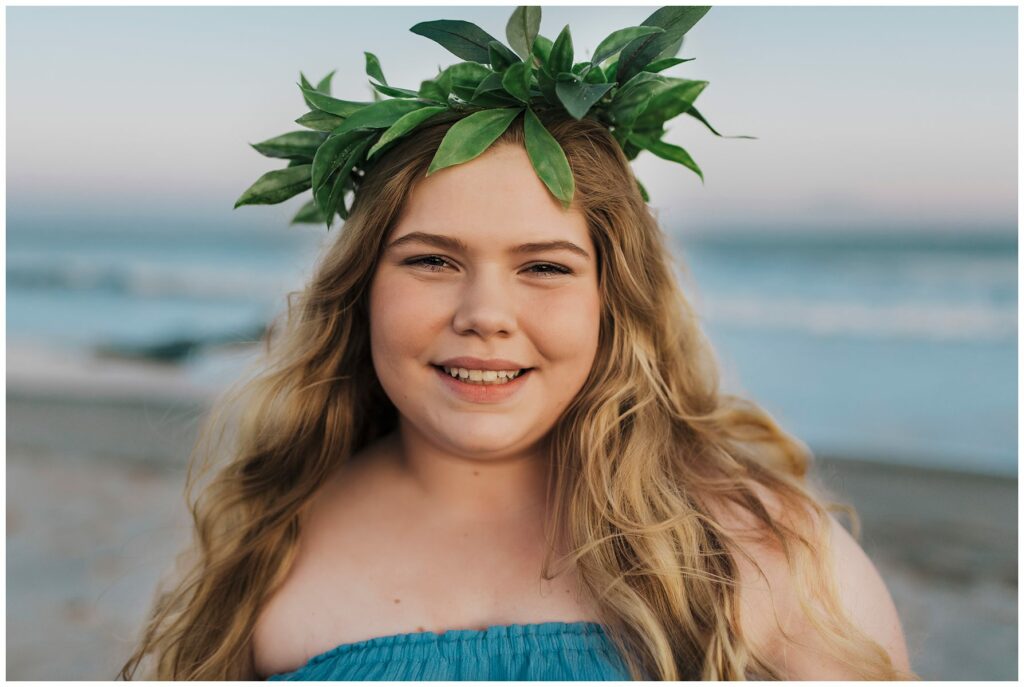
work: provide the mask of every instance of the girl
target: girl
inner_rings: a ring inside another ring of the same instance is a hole
[[[536,176],[526,153],[521,117],[479,158],[424,176],[452,121],[425,127],[384,154],[362,181],[348,219],[289,312],[283,328],[268,335],[265,370],[222,403],[194,457],[229,456],[192,504],[197,536],[184,577],[159,597],[139,647],[120,673],[129,679],[148,654],[158,679],[772,679],[912,678],[896,610],[873,564],[807,483],[809,452],[753,403],[720,392],[713,353],[672,270],[672,258],[620,147],[604,126],[590,119],[550,116],[543,122],[565,152],[576,184],[572,206],[565,210]],[[190,465],[188,491],[200,480]],[[235,443],[220,449],[225,428]]]

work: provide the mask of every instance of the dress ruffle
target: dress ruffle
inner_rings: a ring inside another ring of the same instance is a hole
[[[631,679],[626,666],[600,624],[584,621],[575,623],[553,622],[489,626],[486,630],[455,629],[442,633],[420,632],[391,635],[341,645],[311,658],[305,665],[295,671],[269,676],[268,680],[418,681],[459,680],[537,681],[578,680],[626,681]]]

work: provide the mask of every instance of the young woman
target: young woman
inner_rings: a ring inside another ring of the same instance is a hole
[[[536,176],[524,147],[522,117],[476,160],[423,175],[451,122],[426,127],[387,152],[361,184],[352,212],[279,330],[268,337],[265,370],[222,404],[206,436],[235,439],[226,450],[204,441],[208,454],[228,457],[193,505],[197,540],[184,577],[160,596],[139,648],[120,673],[129,679],[148,654],[158,679],[818,679],[913,677],[894,605],[874,566],[806,482],[810,454],[755,404],[720,392],[713,353],[676,281],[664,236],[638,190],[627,159],[606,128],[591,120],[562,117],[544,121],[570,163],[576,186],[572,207],[564,210]],[[190,466],[189,491],[200,479]]]

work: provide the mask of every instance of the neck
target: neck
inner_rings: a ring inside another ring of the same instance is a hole
[[[544,516],[547,476],[546,453],[541,445],[499,455],[461,455],[439,446],[402,419],[394,435],[390,439],[393,443],[399,467],[408,478],[431,512],[462,521],[484,524],[520,523],[534,521]]]

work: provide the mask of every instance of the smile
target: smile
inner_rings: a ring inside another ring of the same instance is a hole
[[[444,371],[453,377],[467,383],[476,384],[502,384],[507,383],[520,375],[525,369],[513,370],[477,370],[455,367],[441,367]]]
[[[447,389],[460,399],[482,403],[502,401],[514,396],[525,384],[532,375],[533,367],[515,371],[470,371],[453,367],[450,371],[440,366],[432,365]],[[461,375],[464,370],[467,374],[465,378]]]

